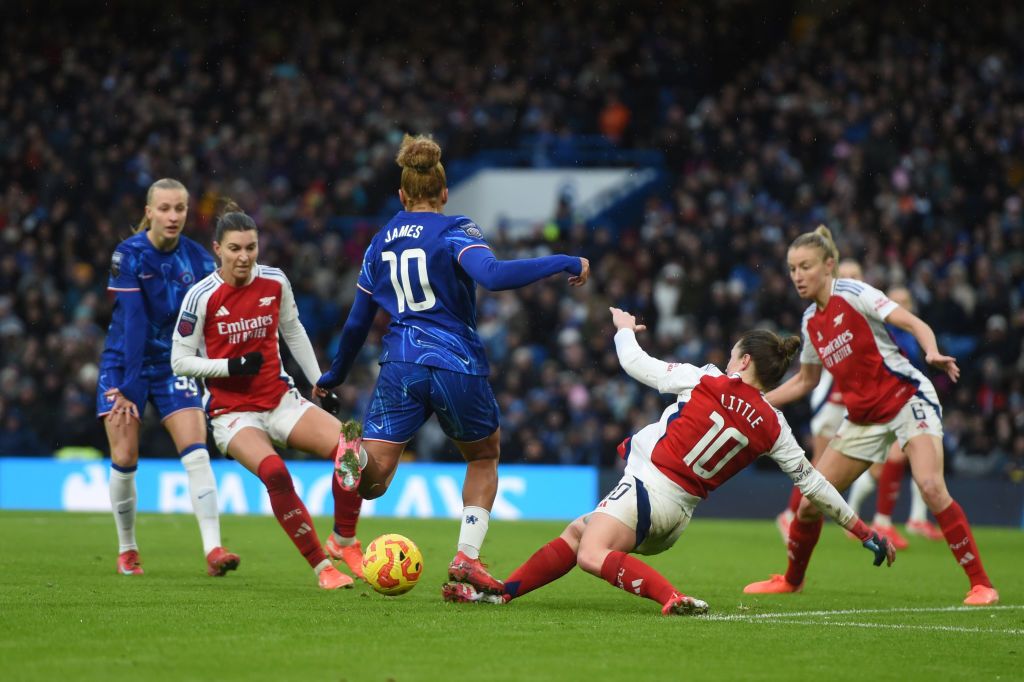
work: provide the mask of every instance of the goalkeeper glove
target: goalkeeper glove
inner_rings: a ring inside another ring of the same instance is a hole
[[[337,416],[340,406],[340,401],[337,395],[333,391],[329,391],[326,395],[320,397],[320,406],[326,411]]]

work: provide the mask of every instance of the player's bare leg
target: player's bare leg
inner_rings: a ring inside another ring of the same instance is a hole
[[[500,429],[496,429],[492,434],[480,440],[471,442],[454,441],[468,464],[462,492],[464,505],[461,522],[457,553],[449,565],[448,576],[451,581],[471,584],[479,592],[500,595],[504,592],[504,584],[490,575],[479,556],[489,525],[490,512],[496,496],[498,480],[497,467],[500,451]]]
[[[908,440],[904,449],[911,463],[912,474],[928,507],[935,516],[955,559],[968,576],[971,586],[964,603],[968,605],[992,605],[998,602],[999,597],[985,571],[968,521],[962,509],[950,495],[945,483],[943,473],[943,448],[941,438],[933,435],[920,435]]]
[[[577,553],[577,564],[585,571],[603,579],[613,586],[635,595],[650,599],[660,604],[664,615],[684,615],[706,613],[709,606],[703,601],[687,596],[677,589],[659,572],[638,558],[629,554],[636,546],[636,530],[608,514],[597,511],[587,517]]]
[[[370,440],[363,438],[360,456],[362,467],[361,478],[358,490],[360,496],[364,499],[375,499],[383,495],[392,481],[401,456],[405,449],[407,442],[396,442],[377,440]]]
[[[240,563],[239,556],[222,548],[219,521],[219,513],[216,483],[206,445],[206,416],[202,409],[188,408],[170,414],[163,421],[163,425],[172,438],[188,477],[190,497],[200,530],[208,575],[223,576],[229,571],[237,569]]]
[[[111,469],[109,479],[109,496],[118,536],[119,554],[117,562],[117,571],[124,575],[140,575],[144,573],[139,556],[135,532],[137,501],[135,478],[139,454],[139,436],[140,424],[138,419],[132,416],[117,418],[108,414],[103,421],[111,452]]]
[[[282,459],[276,453],[266,433],[259,429],[248,427],[240,430],[231,440],[227,447],[228,453],[263,482],[268,492],[273,513],[281,526],[317,575],[320,588],[333,589],[352,586],[354,579],[339,572],[325,555],[307,508],[295,492],[291,477]]]

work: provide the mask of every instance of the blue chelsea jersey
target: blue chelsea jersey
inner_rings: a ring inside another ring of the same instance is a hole
[[[125,329],[124,310],[120,304],[115,304],[111,321],[107,334],[104,355],[107,360],[123,365],[125,361],[126,334],[145,333],[145,341],[142,364],[169,363],[173,329],[181,303],[188,289],[215,270],[214,260],[204,247],[182,235],[175,249],[167,252],[158,250],[149,240],[146,232],[139,232],[118,245],[112,257],[108,290],[115,292],[140,292],[145,310],[145,329]]]
[[[389,330],[382,341],[384,347],[380,362],[399,361],[431,366],[466,374],[487,376],[489,369],[483,345],[476,331],[476,284],[459,265],[459,259],[468,248],[490,248],[475,224],[464,216],[400,211],[374,237],[365,254],[357,285],[392,316]]]

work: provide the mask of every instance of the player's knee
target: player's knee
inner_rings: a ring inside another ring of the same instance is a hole
[[[922,497],[930,508],[945,501],[949,496],[945,484],[941,477],[937,476],[928,476],[916,481],[921,493]]]
[[[580,545],[577,554],[577,565],[583,570],[596,576],[600,576],[603,563],[608,553],[608,549],[599,547],[584,543]]]
[[[579,545],[585,526],[583,517],[579,517],[570,523],[563,531],[560,536],[571,548],[578,550]]]
[[[120,467],[125,468],[136,466],[138,462],[138,452],[129,446],[122,446],[120,447],[115,447],[111,449],[111,459],[112,463]]]
[[[278,455],[272,455],[265,458],[258,467],[258,475],[265,485],[269,492],[284,491],[292,489],[293,486],[290,474],[283,460]]]

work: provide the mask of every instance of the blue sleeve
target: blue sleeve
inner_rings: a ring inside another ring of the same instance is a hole
[[[321,376],[316,385],[321,388],[330,389],[344,382],[369,332],[378,308],[372,297],[361,289],[357,289],[356,296],[342,331],[338,351],[329,370]]]
[[[357,281],[357,286],[364,291],[371,294],[374,290],[375,283],[374,282],[373,271],[371,266],[373,243],[372,241],[364,253],[364,255]]]
[[[498,261],[489,248],[467,248],[462,252],[459,262],[461,266],[478,284],[491,291],[497,291],[518,288],[560,272],[566,272],[577,276],[581,273],[582,265],[580,258],[560,254],[529,259]]]
[[[140,377],[145,347],[147,330],[149,326],[141,291],[116,291],[116,302],[123,310],[123,350],[124,372],[121,384],[117,387],[126,398],[136,404],[140,411],[145,407],[140,402],[145,395],[144,380]]]

